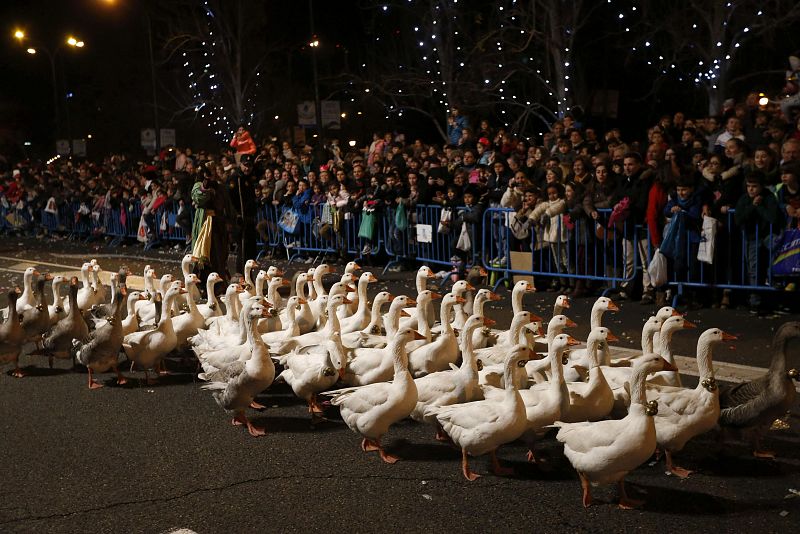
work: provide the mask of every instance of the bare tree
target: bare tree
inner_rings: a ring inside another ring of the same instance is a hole
[[[651,94],[659,89],[659,76],[673,75],[704,90],[707,97],[709,114],[718,114],[723,99],[728,96],[731,85],[739,79],[733,73],[738,59],[746,49],[754,50],[767,46],[775,33],[800,21],[800,4],[794,0],[734,0],[711,2],[698,2],[690,0],[679,0],[675,2],[662,2],[658,0],[647,0],[640,3],[639,11],[635,14],[641,25],[636,42],[633,46],[634,53],[657,71]],[[744,76],[751,76],[756,73],[751,71]]]

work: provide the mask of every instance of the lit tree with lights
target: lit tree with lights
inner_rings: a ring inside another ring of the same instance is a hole
[[[263,89],[262,74],[270,51],[266,50],[262,36],[265,25],[265,5],[263,1],[227,0],[185,0],[180,2],[171,2],[163,8],[170,10],[172,27],[165,46],[171,58],[179,63],[182,70],[184,91],[178,93],[178,109],[176,116],[190,115],[201,121],[221,140],[229,140],[238,124],[255,125],[269,109],[257,101]]]
[[[388,118],[393,114],[400,117],[406,112],[418,113],[430,118],[444,139],[444,118],[453,105],[495,117],[512,131],[526,132],[536,124],[548,124],[571,109],[575,100],[575,47],[592,14],[605,4],[581,0],[537,1],[504,0],[479,4],[454,0],[411,0],[404,2],[367,2],[363,5],[372,42],[365,52],[367,59],[349,80],[353,91],[361,91],[364,97],[377,100],[383,104]]]
[[[751,71],[742,76],[732,75],[737,60],[749,46],[753,50],[762,49],[778,31],[791,28],[800,21],[800,4],[795,0],[738,0],[707,2],[684,0],[669,2],[647,0],[619,9],[619,18],[629,31],[629,24],[639,24],[635,44],[631,47],[636,56],[657,71],[653,92],[658,89],[659,76],[672,76],[703,89],[707,95],[709,114],[719,113],[722,100],[728,96],[731,85],[739,79],[764,73]]]

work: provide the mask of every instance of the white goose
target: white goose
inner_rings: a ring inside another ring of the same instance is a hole
[[[534,442],[543,436],[546,432],[546,427],[557,421],[569,408],[569,392],[563,377],[563,368],[562,357],[565,350],[570,346],[579,345],[578,341],[566,334],[558,334],[551,342],[548,349],[548,360],[551,370],[551,377],[548,382],[536,384],[530,388],[520,390],[520,395],[524,405],[526,422],[524,440],[530,446],[527,455],[528,462],[535,462]],[[502,394],[502,390],[484,388],[484,394],[487,399],[496,400]],[[514,373],[508,373],[512,378]],[[507,381],[504,386],[508,388]]]
[[[216,284],[223,281],[222,277],[217,272],[213,272],[208,275],[206,283],[207,297],[207,302],[198,305],[198,310],[205,320],[222,315],[222,310],[219,302],[215,294],[214,288]]]
[[[78,293],[78,305],[81,310],[88,310],[93,304],[97,303],[96,298],[96,288],[93,287],[91,277],[91,273],[94,272],[94,266],[90,263],[87,262],[82,265],[81,270],[81,278],[83,286],[80,289]],[[69,304],[65,302],[65,311],[69,313]]]
[[[184,313],[172,318],[173,328],[175,330],[177,341],[177,348],[182,349],[188,346],[188,338],[197,334],[198,330],[205,327],[205,323],[203,315],[199,312],[195,300],[191,297],[192,293],[192,289],[196,289],[197,284],[200,282],[198,276],[192,273],[186,278],[185,295],[188,308],[188,312]]]
[[[559,423],[560,429],[556,438],[565,444],[564,453],[578,473],[583,491],[583,504],[586,508],[593,503],[590,485],[618,483],[620,495],[619,507],[631,508],[642,504],[629,498],[625,491],[624,478],[629,472],[648,460],[656,448],[656,432],[653,417],[658,409],[656,403],[647,403],[645,395],[645,379],[648,373],[675,368],[658,355],[652,354],[637,360],[631,379],[632,392],[631,396],[632,402],[628,415],[620,420],[606,420],[595,422]]]
[[[122,347],[129,360],[143,368],[145,372],[145,377],[149,384],[148,370],[160,362],[164,357],[175,349],[177,345],[177,340],[168,311],[176,298],[185,292],[179,280],[171,284],[164,297],[162,313],[156,328],[152,330],[140,332],[135,332],[126,336],[123,341]]]
[[[705,330],[698,340],[696,356],[699,374],[699,382],[697,388],[691,389],[651,384],[647,384],[647,397],[658,402],[658,413],[654,419],[656,430],[656,440],[659,448],[665,452],[667,474],[674,474],[682,479],[688,477],[691,471],[674,465],[672,458],[673,453],[680,451],[690,439],[714,428],[720,416],[719,391],[715,380],[712,359],[712,346],[725,341],[737,340],[737,338],[717,328]]]
[[[516,340],[522,340],[522,334],[523,328],[527,325],[541,320],[541,318],[531,312],[523,310],[515,314],[512,320],[508,333],[507,339]],[[508,349],[519,343],[519,342],[513,344],[499,343],[493,346],[476,350],[478,357],[487,365],[503,363]]]
[[[362,436],[362,448],[365,452],[377,450],[384,461],[388,463],[395,463],[399,458],[387,453],[381,444],[381,440],[392,424],[409,416],[416,405],[417,393],[416,386],[408,370],[408,361],[404,344],[420,336],[416,331],[409,329],[402,329],[392,342],[393,375],[391,383],[378,383],[332,392],[331,404],[339,407],[342,418],[350,429]]]
[[[418,270],[415,279],[415,283],[416,293],[418,294],[427,289],[428,280],[437,278],[435,274],[428,266],[421,266]],[[431,302],[429,305],[429,310],[425,310],[429,321],[429,327],[433,327],[435,323],[436,317],[435,311]],[[407,314],[412,314],[412,310],[405,310]]]
[[[485,288],[479,290],[475,296],[473,302],[472,310],[474,315],[481,317],[485,317],[485,304],[489,301],[498,301],[502,298],[497,294]],[[497,340],[497,336],[487,327],[482,327],[473,331],[473,336],[472,343],[474,348],[479,349],[496,344]]]
[[[395,297],[387,292],[384,291],[377,294],[373,300],[370,323],[361,331],[343,335],[342,340],[344,345],[351,348],[358,347],[372,347],[380,345],[385,347],[386,341],[386,336],[384,336],[384,317],[382,311],[383,305],[387,303],[394,304]],[[391,317],[396,318],[396,329],[399,328],[400,315],[404,309],[396,307],[401,305],[397,304],[394,309],[390,308],[387,318],[391,312]]]
[[[449,293],[443,297],[440,307],[441,332],[437,338],[432,342],[417,348],[408,354],[409,368],[415,378],[434,372],[448,369],[450,363],[455,363],[458,357],[458,341],[449,318],[455,304],[464,304],[465,298]]]
[[[521,280],[515,284],[512,290],[511,300],[513,317],[524,310],[523,301],[525,293],[532,293],[536,291],[536,289],[533,284],[525,280]],[[496,344],[509,345],[513,345],[519,342],[519,339],[510,337],[510,330],[498,333]]]
[[[424,417],[425,409],[431,406],[444,406],[469,402],[480,399],[482,395],[478,381],[479,365],[472,346],[472,334],[475,330],[484,326],[485,319],[477,315],[472,315],[465,324],[461,339],[462,361],[460,368],[437,372],[415,379],[418,392],[418,398],[416,406],[411,414],[411,418],[417,421],[437,425],[437,439],[447,439],[442,434],[435,416]]]
[[[311,331],[316,323],[308,302],[301,307],[300,313],[296,314],[295,320],[300,328],[300,333],[303,334]],[[313,276],[306,273],[301,273],[297,278],[295,285],[295,294],[300,297],[305,299],[305,286],[309,281],[313,281]],[[284,329],[289,326],[288,319],[284,310],[280,315],[282,323]]]
[[[377,278],[370,272],[363,272],[359,277],[357,289],[358,306],[355,312],[347,318],[340,318],[341,330],[342,333],[348,333],[358,331],[363,329],[370,323],[370,313],[367,293],[368,289],[368,284],[378,282]]]
[[[300,335],[299,325],[293,320],[297,311],[302,305],[306,304],[306,300],[296,295],[294,295],[287,300],[286,311],[289,322],[289,327],[284,330],[273,331],[261,334],[262,340],[269,345],[275,343],[288,342]]]
[[[64,306],[64,299],[60,292],[60,287],[67,284],[69,282],[68,278],[62,275],[56,275],[53,279],[52,284],[53,304],[48,306],[51,327],[54,325],[60,320],[66,317],[66,314]]]
[[[149,301],[140,301],[137,305],[137,312],[139,316],[140,324],[155,324],[161,319],[157,316],[154,302],[152,299]],[[173,274],[165,274],[160,279],[155,290],[161,295],[162,300],[162,304],[165,303],[165,295],[169,288],[174,282]],[[166,307],[162,306],[162,316],[171,317],[172,306]]]
[[[188,292],[185,296],[186,301],[190,298],[195,300],[198,303],[201,297],[200,291],[196,284],[192,285],[188,283],[189,278],[192,273],[194,265],[199,261],[197,257],[190,254],[183,255],[181,262],[181,270],[185,287],[186,287]],[[177,314],[181,310],[175,310]],[[178,303],[181,299],[176,300]]]
[[[426,311],[430,308],[431,301],[443,298],[443,296],[430,290],[426,290],[418,294],[417,299],[417,305],[413,316],[401,319],[400,324],[400,328],[415,328],[425,339],[412,341],[406,346],[406,350],[410,353],[416,349],[429,344],[433,341],[431,328],[430,328]]]
[[[335,282],[331,287],[330,291],[314,300],[310,305],[313,315],[316,321],[316,328],[320,329],[324,327],[328,319],[324,312],[327,305],[327,297],[340,294],[347,297],[350,302],[350,295],[357,294],[357,288],[353,286],[358,278],[355,274],[350,273],[346,273],[341,276],[339,281]],[[343,319],[352,315],[353,312],[341,313],[342,305],[337,312],[337,317]]]
[[[469,316],[465,310],[464,305],[466,304],[467,300],[466,296],[467,292],[475,292],[475,287],[465,280],[460,280],[454,283],[451,292],[454,296],[463,298],[463,302],[457,302],[453,307],[453,315],[454,319],[452,324],[453,328],[461,329]]]
[[[255,289],[255,284],[251,274],[254,268],[259,267],[256,261],[252,259],[248,259],[245,263],[244,268],[243,279],[241,283],[244,291],[238,295],[240,304],[244,304],[245,301],[250,298],[257,295]]]
[[[566,422],[595,421],[608,417],[614,406],[614,395],[600,368],[600,349],[604,344],[619,340],[605,327],[596,327],[591,331],[587,340],[587,347],[590,362],[587,381],[567,382],[569,393],[569,406],[565,413],[561,413],[560,420]]]
[[[25,269],[23,276],[23,290],[16,302],[16,307],[17,313],[22,313],[25,309],[35,307],[37,304],[37,300],[35,296],[34,283],[40,275],[39,271],[33,267],[29,267]],[[7,310],[4,316],[8,316]]]
[[[140,292],[131,292],[127,297],[126,304],[127,314],[122,321],[122,329],[123,337],[137,331],[139,327],[138,316],[136,313],[135,308],[136,303],[141,300],[145,300],[150,297]],[[100,328],[100,325],[96,325],[96,328]]]
[[[272,305],[268,317],[260,319],[258,325],[259,334],[263,334],[283,331],[283,324],[280,318],[280,312],[290,305],[282,299],[278,291],[280,287],[290,285],[289,281],[280,276],[272,276],[267,283],[266,301]],[[294,315],[295,311],[292,311],[291,322],[291,327],[295,327]]]
[[[549,347],[556,336],[562,333],[567,328],[573,328],[577,326],[573,321],[563,314],[554,316],[548,323],[547,330],[544,343],[545,349],[549,351]],[[542,383],[547,381],[547,377],[551,370],[549,356],[541,360],[528,362],[526,369],[529,379],[536,383]]]
[[[523,367],[531,352],[526,346],[516,345],[508,352],[504,363],[506,370],[506,387],[501,400],[482,400],[446,406],[430,406],[424,412],[424,417],[435,417],[444,431],[462,451],[462,473],[470,482],[475,480],[480,476],[470,470],[468,463],[468,455],[476,456],[486,454],[490,454],[494,474],[511,474],[513,470],[501,467],[496,456],[497,449],[502,445],[518,439],[526,430],[525,407],[521,397],[514,385],[512,378],[513,368],[518,366]]]
[[[323,409],[317,400],[317,394],[332,387],[338,379],[343,377],[347,361],[347,352],[341,344],[341,336],[340,332],[334,332],[329,339],[324,340],[321,345],[323,352],[313,352],[302,356],[292,357],[292,352],[281,361],[285,368],[279,377],[291,387],[296,396],[306,401],[313,422],[323,413]]]
[[[256,396],[271,385],[275,377],[275,367],[266,346],[257,334],[256,330],[258,319],[265,316],[269,311],[258,303],[249,308],[246,322],[247,328],[248,342],[251,346],[250,357],[245,361],[238,361],[213,376],[220,379],[204,385],[201,388],[214,391],[213,396],[218,405],[234,415],[232,425],[246,425],[250,435],[256,437],[265,435],[265,430],[252,424],[246,416],[245,410],[254,405]]]
[[[222,337],[215,336],[210,339],[203,339],[202,336],[206,331],[199,331],[198,335],[191,339],[192,345],[192,350],[198,358],[203,369],[208,373],[221,369],[238,360],[243,361],[249,357],[252,346],[249,342],[247,327],[251,309],[256,306],[267,308],[263,297],[252,297],[244,303],[239,322],[239,331]],[[264,315],[260,313],[259,318]]]
[[[227,335],[231,333],[237,333],[240,329],[240,322],[239,307],[240,303],[238,296],[243,290],[242,286],[237,283],[232,283],[228,285],[224,298],[226,303],[226,311],[225,315],[219,316],[214,316],[206,319],[205,323],[208,328],[208,333],[203,335]]]
[[[95,293],[95,298],[93,305],[101,304],[106,301],[107,293],[106,288],[100,279],[99,273],[103,270],[102,269],[96,259],[91,259],[90,262],[93,268],[91,272],[91,283]]]
[[[329,339],[332,332],[340,332],[340,325],[336,311],[339,306],[349,304],[350,301],[342,294],[327,296],[327,304],[325,310],[325,314],[328,319],[325,326],[322,330],[310,332],[296,336],[288,340],[269,344],[270,352],[277,355],[283,355],[296,348],[309,345],[319,344],[326,339]],[[304,305],[300,303],[301,308]]]

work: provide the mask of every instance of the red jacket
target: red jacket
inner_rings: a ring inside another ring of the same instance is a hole
[[[658,181],[654,181],[649,191],[648,198],[648,202],[645,220],[649,231],[651,244],[655,247],[659,247],[662,239],[663,221],[663,210],[666,205],[668,198],[667,192],[663,185]]]
[[[235,136],[230,142],[230,146],[236,149],[237,154],[256,154],[256,146],[250,135],[248,131],[244,131],[240,138]]]

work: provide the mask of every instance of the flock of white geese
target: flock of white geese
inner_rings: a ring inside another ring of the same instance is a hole
[[[101,388],[94,374],[115,370],[119,385],[127,381],[119,369],[121,352],[152,381],[149,371],[162,371],[164,358],[176,351],[193,351],[202,370],[198,375],[219,405],[255,437],[266,433],[247,418],[247,408],[263,408],[255,399],[275,381],[283,381],[306,403],[313,422],[331,405],[337,406],[346,425],[360,437],[363,451],[375,451],[389,464],[399,460],[384,449],[381,441],[393,424],[407,417],[432,426],[437,440],[450,442],[462,451],[461,471],[469,481],[480,477],[469,467],[469,456],[489,455],[493,473],[507,473],[495,454],[501,445],[520,439],[529,447],[528,460],[536,462],[535,444],[553,428],[582,483],[584,506],[592,504],[591,485],[619,483],[621,508],[641,504],[625,494],[624,477],[659,450],[665,455],[667,472],[685,478],[690,472],[674,464],[673,457],[689,440],[723,423],[728,409],[727,427],[760,429],[792,404],[797,372],[780,370],[780,399],[767,408],[747,388],[738,387],[722,410],[712,362],[713,346],[736,338],[716,327],[699,335],[696,354],[700,378],[696,388],[683,388],[670,348],[673,334],[695,326],[669,306],[647,319],[642,331],[642,352],[633,358],[612,359],[608,344],[618,340],[602,323],[604,313],[619,310],[611,299],[600,296],[592,306],[589,338],[584,343],[563,332],[576,324],[565,315],[570,300],[559,295],[548,322],[523,308],[523,296],[536,290],[531,282],[516,282],[511,295],[513,318],[508,330],[499,330],[484,313],[485,303],[501,299],[495,293],[458,280],[444,296],[426,287],[433,271],[423,265],[417,272],[415,297],[378,292],[369,299],[369,286],[378,279],[351,261],[329,289],[322,281],[335,270],[326,263],[295,275],[294,290],[287,299],[278,291],[291,283],[276,266],[261,271],[254,260],[247,261],[243,280],[229,284],[221,298],[215,297],[215,286],[224,279],[213,272],[205,282],[208,299],[202,303],[198,277],[192,272],[196,257],[183,257],[181,278],[166,274],[159,278],[149,265],[144,272],[144,291],[127,292],[125,268],[111,275],[110,289],[101,284],[95,259],[82,265],[81,280],[41,274],[31,267],[24,274],[22,291],[11,290],[0,331],[0,362],[14,362],[13,376],[24,376],[18,362],[24,345],[34,343],[33,355],[76,360],[88,368],[88,388]],[[759,402],[747,422],[735,419],[748,403]],[[788,323],[784,333],[784,337],[797,336],[797,323]],[[53,304],[48,304],[46,285],[50,284]],[[65,302],[61,287],[69,287]]]

